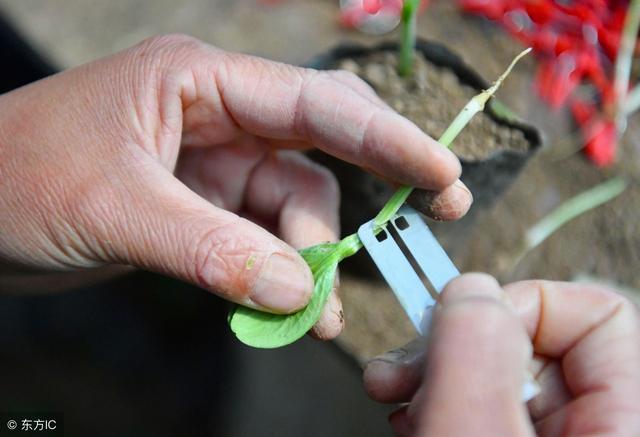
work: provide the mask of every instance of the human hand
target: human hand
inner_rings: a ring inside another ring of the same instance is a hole
[[[319,72],[219,50],[186,36],[155,37],[123,52],[53,76],[0,97],[0,287],[12,290],[33,273],[72,271],[111,265],[130,265],[170,275],[202,287],[234,302],[272,312],[287,313],[305,306],[313,287],[310,271],[295,249],[338,239],[338,188],[332,175],[294,150],[315,146],[342,159],[367,168],[396,183],[410,184],[427,190],[431,214],[451,219],[465,214],[472,197],[459,181],[460,165],[455,156],[402,117],[390,110],[363,81],[346,72]],[[322,338],[334,337],[342,328],[341,303],[334,292],[315,332]]]
[[[372,360],[365,369],[364,380],[365,388],[374,400],[389,403],[412,402],[391,415],[390,422],[398,436],[514,436],[537,435],[544,436],[587,435],[640,436],[640,319],[637,308],[622,296],[604,286],[544,281],[528,281],[513,283],[502,288],[490,275],[467,274],[451,282],[444,290],[427,346],[419,339],[402,348]],[[541,387],[541,393],[526,405],[520,399],[525,370],[530,359],[532,342],[535,355],[530,369]]]

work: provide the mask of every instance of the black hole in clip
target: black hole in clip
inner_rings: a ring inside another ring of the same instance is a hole
[[[395,223],[396,227],[400,230],[404,230],[408,228],[410,226],[408,222],[404,216],[399,216],[395,221]]]
[[[376,235],[376,238],[378,242],[382,242],[386,240],[387,238],[387,234],[384,230],[382,231]]]

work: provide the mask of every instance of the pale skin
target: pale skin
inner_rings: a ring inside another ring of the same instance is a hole
[[[411,184],[423,190],[421,204],[427,214],[446,220],[462,217],[471,204],[471,194],[459,180],[460,166],[456,156],[384,104],[366,83],[346,72],[320,72],[227,52],[182,35],[151,38],[132,48],[0,96],[0,289],[11,292],[66,289],[104,278],[131,267],[150,270],[190,282],[228,300],[270,312],[289,313],[304,307],[312,292],[312,274],[295,249],[339,239],[339,191],[333,175],[306,158],[299,150],[315,147],[375,173],[395,184]],[[342,330],[341,303],[335,291],[313,332],[318,338],[334,338]]]
[[[630,436],[640,436],[640,316],[637,307],[612,289],[597,285],[543,281],[523,281],[501,287],[490,275],[467,274],[453,281],[446,287],[428,340],[417,340],[400,349],[371,361],[364,373],[365,387],[371,397],[383,403],[410,403],[392,414],[390,421],[397,436]],[[526,367],[541,385],[541,393],[526,405],[519,400]]]

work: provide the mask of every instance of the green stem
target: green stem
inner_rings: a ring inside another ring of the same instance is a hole
[[[578,216],[595,208],[611,200],[621,194],[627,186],[627,182],[622,177],[616,177],[598,185],[566,201],[546,216],[526,232],[525,241],[525,250],[529,251],[541,244],[552,234],[565,224]]]
[[[526,231],[525,236],[517,251],[508,264],[506,272],[513,272],[518,265],[530,252],[541,244],[554,233],[567,223],[577,217],[613,199],[622,193],[626,188],[628,184],[622,177],[615,177],[581,193],[563,203],[544,217],[533,226]]]
[[[412,71],[416,38],[417,12],[420,2],[420,0],[404,0],[401,16],[401,44],[398,71],[401,76],[405,77],[410,75]]]
[[[341,260],[356,254],[363,246],[361,241],[357,234],[351,234],[340,241],[338,245],[338,250],[340,254],[339,259]]]
[[[454,120],[440,137],[437,141],[444,146],[449,147],[455,139],[471,120],[475,114],[483,110],[487,102],[495,93],[520,59],[530,52],[532,48],[528,48],[517,55],[505,71],[494,83],[491,87],[472,98],[458,114]],[[400,187],[385,205],[375,219],[375,225],[374,232],[378,232],[385,227],[387,223],[397,212],[407,199],[413,190],[413,187],[407,186]]]
[[[623,133],[626,127],[626,123],[627,115],[625,111],[625,104],[627,97],[630,76],[634,51],[640,26],[640,0],[632,0],[628,8],[624,24],[620,46],[616,59],[615,66],[614,88],[616,99],[616,125],[619,137]]]

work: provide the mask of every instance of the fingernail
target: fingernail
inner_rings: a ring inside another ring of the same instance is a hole
[[[459,179],[443,191],[415,190],[409,197],[408,202],[414,207],[423,213],[438,221],[447,220],[455,220],[467,213],[473,201],[473,197],[467,186]],[[456,189],[459,192],[451,192]]]
[[[313,337],[321,340],[329,340],[335,338],[342,332],[344,325],[344,315],[341,302],[335,293],[331,293],[328,298],[324,308],[319,319],[312,329],[311,334]]]
[[[253,302],[267,309],[277,312],[290,313],[305,306],[313,290],[313,280],[310,270],[306,264],[299,260],[287,255],[279,253],[274,253],[268,257],[261,269],[260,273],[253,286],[251,296]]]
[[[442,205],[440,208],[443,214],[445,214],[450,218],[458,218],[463,216],[468,212],[472,205],[473,201],[473,195],[466,185],[459,179],[452,185],[452,190],[457,190],[458,193],[454,195],[448,195],[449,199],[453,199],[448,206]]]
[[[473,199],[473,195],[467,186],[459,179],[452,185],[456,188],[465,192]]]
[[[431,210],[435,212],[439,210],[441,214],[445,214],[447,217],[452,216],[464,215],[471,206],[471,202],[467,202],[466,198],[474,199],[473,198],[472,194],[465,184],[459,179],[444,192],[439,193],[431,199]],[[463,198],[458,195],[453,195],[451,190],[463,191]]]

